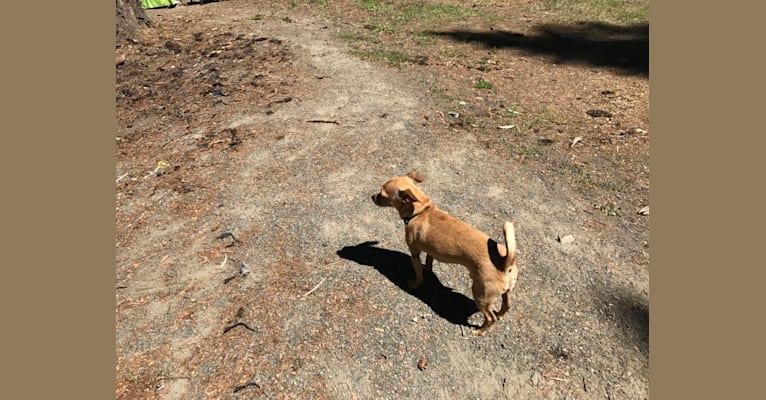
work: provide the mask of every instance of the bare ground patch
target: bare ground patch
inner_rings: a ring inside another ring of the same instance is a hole
[[[117,398],[605,398],[648,398],[648,220],[635,211],[648,204],[648,82],[642,72],[578,57],[558,58],[543,46],[529,49],[549,21],[533,3],[488,3],[454,21],[450,18],[465,9],[444,7],[443,21],[429,21],[430,35],[387,29],[362,2],[299,2],[278,6],[265,2],[223,1],[149,12],[156,25],[116,49],[126,60],[117,67],[117,363]],[[443,208],[499,239],[503,219],[517,222],[522,270],[509,315],[484,338],[471,337],[467,328],[480,320],[471,299],[469,278],[462,267],[437,263],[423,290],[408,292],[402,285],[411,272],[401,226],[395,215],[373,206],[369,197],[387,177],[413,169],[429,174],[423,189]],[[523,34],[502,46],[480,36],[466,38],[448,32],[478,31]],[[388,57],[395,50],[409,56],[393,67]],[[583,26],[558,35],[586,36]],[[558,236],[573,235],[574,243],[560,243]],[[488,20],[484,12],[507,16]],[[476,86],[480,79],[493,87]]]

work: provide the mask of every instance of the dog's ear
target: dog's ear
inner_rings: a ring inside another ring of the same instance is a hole
[[[425,181],[426,177],[424,174],[414,171],[411,172],[407,174],[407,176],[415,181],[415,182],[420,183]]]
[[[398,195],[402,202],[406,204],[407,203],[418,202],[422,202],[422,198],[421,200],[416,194],[414,194],[410,188],[405,188],[407,189],[402,189],[398,191]]]

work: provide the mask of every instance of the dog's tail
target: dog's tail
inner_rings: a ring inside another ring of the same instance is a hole
[[[513,222],[506,222],[504,225],[504,234],[507,252],[507,255],[504,262],[504,271],[508,272],[510,269],[516,265],[516,249],[515,228]]]

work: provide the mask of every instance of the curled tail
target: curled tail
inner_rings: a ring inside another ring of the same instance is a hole
[[[516,265],[516,249],[515,228],[513,222],[506,222],[504,225],[504,234],[507,252],[507,255],[504,261],[504,270],[507,272]]]

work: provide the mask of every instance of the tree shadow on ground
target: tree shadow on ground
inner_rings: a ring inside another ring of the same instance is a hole
[[[605,317],[614,322],[623,332],[626,345],[635,345],[645,354],[649,354],[649,306],[647,300],[635,293],[630,292],[626,289],[619,289],[610,293],[600,292],[594,295],[597,301],[601,306]]]
[[[346,246],[337,252],[339,257],[350,260],[362,265],[371,266],[402,290],[424,302],[438,315],[451,323],[471,327],[477,327],[467,322],[469,316],[479,311],[473,300],[462,294],[455,291],[451,288],[444,286],[432,272],[424,270],[424,281],[421,287],[415,290],[408,289],[406,281],[414,277],[410,255],[377,247],[378,241],[367,241],[354,246]]]
[[[554,63],[583,63],[599,67],[616,68],[625,73],[648,76],[649,70],[649,23],[622,26],[598,22],[579,22],[574,24],[543,24],[535,26],[529,35],[506,31],[494,31],[477,32],[464,30],[432,31],[427,33],[450,38],[455,41],[472,42],[479,42],[494,48],[512,47],[521,49],[530,53],[554,56]]]

